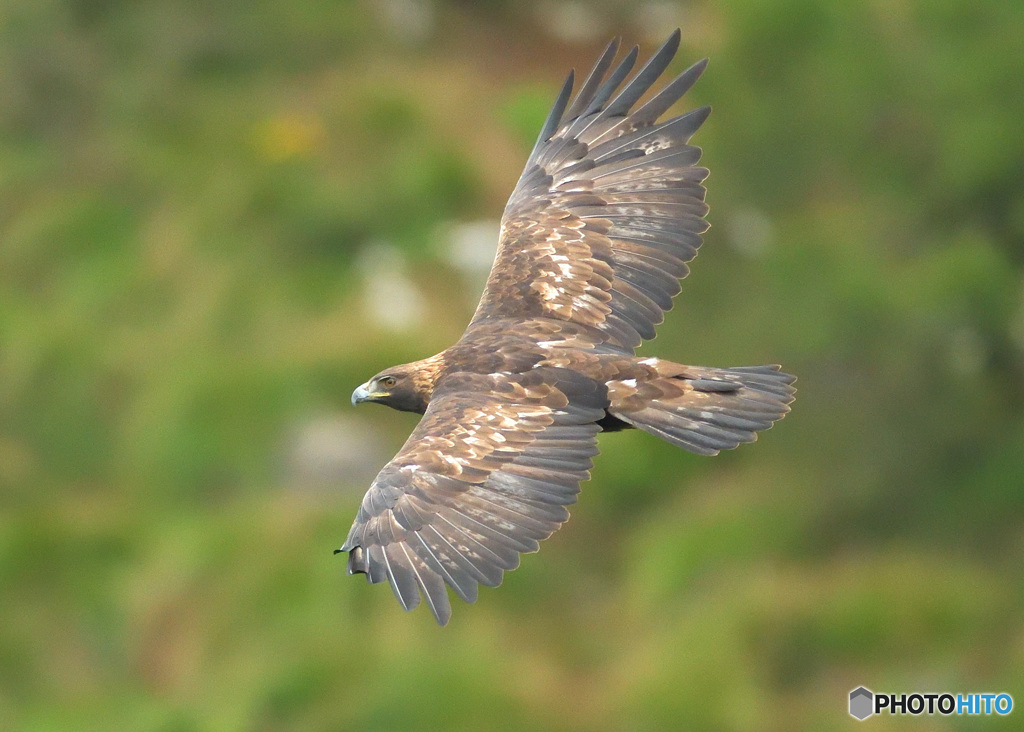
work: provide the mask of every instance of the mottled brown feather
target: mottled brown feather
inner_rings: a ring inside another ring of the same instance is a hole
[[[496,259],[473,323],[494,318],[541,317],[570,321],[593,327],[601,333],[602,342],[629,354],[645,338],[652,338],[679,287],[674,281],[688,274],[685,264],[696,255],[707,209],[701,183],[708,171],[695,166],[701,150],[686,143],[707,116],[707,107],[660,123],[647,107],[630,114],[630,108],[665,69],[679,44],[675,35],[607,108],[597,103],[615,90],[598,90],[593,73],[562,119],[549,120],[550,137],[538,141],[503,216]],[[675,98],[660,100],[665,108],[681,96],[698,77],[703,65],[684,72],[685,83],[675,86]],[[652,260],[668,257],[668,274],[630,265],[646,255]],[[594,71],[603,74],[610,60],[607,52]]]
[[[604,386],[574,371],[543,367],[518,375],[458,373],[444,378],[437,384],[427,412],[398,455],[380,472],[364,499],[343,550],[350,551],[349,571],[365,573],[371,583],[388,580],[405,609],[412,609],[424,596],[440,624],[446,623],[451,613],[444,584],[468,601],[475,598],[477,584],[498,585],[503,572],[518,565],[518,553],[531,551],[569,517],[564,505],[575,501],[580,481],[587,478],[596,446],[597,423],[608,402]]]

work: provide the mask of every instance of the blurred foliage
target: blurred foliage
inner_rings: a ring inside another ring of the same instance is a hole
[[[1006,691],[1024,703],[1024,113],[1024,3],[954,0],[639,3],[271,2],[25,0],[0,6],[0,525],[0,728],[16,730],[653,729],[789,730],[852,727],[845,695],[858,684],[885,691]],[[651,354],[707,365],[779,362],[801,378],[794,413],[755,445],[707,461],[635,432],[608,436],[571,522],[473,607],[460,605],[443,631],[423,610],[404,615],[387,589],[345,577],[343,559],[333,558],[373,472],[399,447],[415,420],[371,407],[350,413],[350,389],[384,366],[432,354],[456,339],[472,310],[476,282],[452,263],[445,236],[453,223],[496,219],[567,67],[588,65],[611,34],[641,40],[647,53],[678,24],[685,30],[677,71],[706,54],[713,63],[686,103],[716,106],[698,141],[705,148],[713,230]],[[373,271],[391,272],[423,302],[404,329],[389,329],[371,289]],[[930,730],[1007,727],[1011,719],[923,719]],[[903,729],[908,720],[878,718],[875,729]]]

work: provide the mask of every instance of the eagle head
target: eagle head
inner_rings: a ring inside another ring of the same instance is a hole
[[[422,388],[422,379],[413,364],[388,368],[354,390],[351,399],[353,405],[363,402],[377,402],[397,410],[421,413],[425,411],[429,398]]]

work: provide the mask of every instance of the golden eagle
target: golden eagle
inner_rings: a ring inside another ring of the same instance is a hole
[[[353,391],[352,403],[371,401],[424,416],[396,457],[381,471],[366,494],[347,539],[338,552],[349,552],[348,573],[365,573],[370,583],[388,581],[404,609],[415,608],[423,596],[441,626],[452,614],[445,584],[467,603],[476,600],[479,585],[499,586],[504,572],[518,567],[520,553],[532,552],[565,521],[597,453],[597,433],[637,427],[692,452],[708,456],[756,439],[756,434],[786,414],[794,397],[793,378],[773,366],[715,368],[685,365],[634,355],[641,340],[653,338],[707,230],[704,181],[709,171],[697,165],[702,150],[687,143],[711,111],[706,106],[663,121],[657,121],[699,79],[707,60],[694,64],[636,109],[637,102],[665,70],[680,44],[678,30],[624,87],[639,52],[636,46],[606,75],[618,50],[618,40],[610,43],[572,101],[573,73],[568,75],[504,211],[497,254],[478,308],[459,342],[428,359],[386,369]]]

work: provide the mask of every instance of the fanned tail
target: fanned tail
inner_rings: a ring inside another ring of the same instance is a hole
[[[649,380],[629,379],[609,383],[611,406],[608,411],[615,417],[694,453],[710,455],[756,440],[757,432],[769,428],[789,411],[789,405],[795,398],[794,377],[781,371],[778,365],[720,368],[685,366],[655,359],[638,361],[656,371]]]

